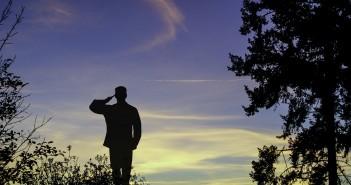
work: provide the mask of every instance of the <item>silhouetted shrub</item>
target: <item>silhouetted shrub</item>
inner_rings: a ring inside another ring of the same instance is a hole
[[[63,155],[62,160],[59,160],[59,157],[51,158],[42,158],[38,162],[34,171],[32,171],[32,177],[31,181],[26,182],[32,184],[40,184],[49,185],[53,184],[58,185],[64,185],[68,184],[77,185],[95,185],[100,184],[113,185],[112,170],[108,161],[108,157],[105,155],[97,155],[94,159],[90,159],[82,168],[78,163],[78,157],[70,155],[71,146],[68,146],[68,155]],[[146,181],[144,177],[142,177],[134,172],[130,180],[133,185],[146,185]]]
[[[29,106],[23,104],[24,99],[28,95],[23,95],[20,90],[28,84],[22,82],[19,75],[17,76],[9,71],[10,66],[14,61],[16,57],[4,59],[3,51],[4,47],[9,43],[9,39],[16,34],[15,29],[22,20],[22,15],[24,10],[23,6],[19,14],[15,15],[14,24],[8,24],[8,21],[12,12],[12,1],[9,1],[3,9],[0,19],[0,30],[8,30],[0,40],[0,184],[7,184],[10,182],[15,182],[22,183],[27,181],[33,177],[33,170],[39,158],[51,156],[54,157],[63,153],[50,145],[53,142],[46,142],[45,140],[39,141],[39,136],[35,136],[34,134],[36,130],[45,125],[50,119],[45,118],[39,123],[36,118],[31,130],[26,131],[18,129],[19,125],[30,116],[26,111]]]

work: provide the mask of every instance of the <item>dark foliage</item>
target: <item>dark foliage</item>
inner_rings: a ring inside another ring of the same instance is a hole
[[[289,145],[285,150],[274,147],[265,147],[259,151],[259,162],[253,161],[254,171],[250,174],[253,180],[261,184],[269,183],[276,184],[291,184],[297,180],[307,182],[311,184],[339,184],[343,182],[350,183],[350,177],[345,171],[350,169],[349,156],[351,144],[351,55],[349,44],[351,40],[351,2],[347,0],[260,0],[256,1],[243,0],[242,15],[243,24],[240,30],[242,34],[250,37],[248,51],[244,58],[240,56],[230,54],[232,66],[228,68],[238,76],[249,76],[259,85],[252,89],[245,87],[246,92],[251,102],[244,110],[248,116],[252,116],[262,108],[267,109],[283,104],[288,104],[288,113],[281,116],[283,121],[283,134],[277,138],[287,139]],[[287,163],[291,164],[282,174],[273,177],[274,171],[273,165],[277,156],[282,156],[284,151],[289,153]]]
[[[68,146],[68,155],[64,155],[60,161],[58,157],[52,158],[53,157],[43,158],[38,162],[36,167],[34,171],[32,171],[33,177],[25,183],[36,185],[68,185],[66,184],[75,185],[113,185],[112,170],[108,161],[108,157],[105,155],[97,155],[94,159],[90,159],[83,167],[78,164],[78,156],[70,156],[71,146]],[[146,185],[146,181],[144,177],[142,177],[134,172],[131,176],[131,180],[130,181],[132,185]]]
[[[26,96],[21,93],[22,88],[28,84],[23,82],[20,77],[8,71],[10,67],[16,58],[4,58],[3,54],[4,46],[10,44],[8,40],[16,34],[15,29],[22,20],[22,16],[24,9],[23,7],[19,13],[20,14],[16,14],[14,23],[10,25],[5,21],[11,20],[12,9],[11,11],[12,1],[9,1],[4,8],[0,20],[0,25],[2,29],[9,27],[8,30],[1,40],[0,47],[0,128],[0,184],[6,184],[10,182],[25,182],[33,176],[32,171],[37,162],[41,157],[56,156],[63,153],[51,145],[52,142],[46,142],[45,140],[39,141],[39,137],[34,135],[35,131],[46,124],[51,119],[44,119],[39,124],[35,122],[31,130],[16,130],[15,127],[31,115],[26,112],[28,105],[23,105],[23,101]]]

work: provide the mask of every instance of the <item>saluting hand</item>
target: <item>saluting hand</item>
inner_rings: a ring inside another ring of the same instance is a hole
[[[114,96],[109,96],[111,97],[108,97],[105,99],[106,103],[110,101]]]

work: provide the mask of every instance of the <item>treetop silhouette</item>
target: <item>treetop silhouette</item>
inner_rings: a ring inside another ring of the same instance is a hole
[[[344,165],[350,167],[348,160],[351,142],[351,53],[348,46],[351,41],[351,2],[342,0],[331,1],[327,0],[318,0],[314,1],[306,0],[299,1],[277,0],[262,0],[256,1],[244,0],[242,10],[241,8],[243,24],[240,29],[241,34],[249,37],[248,53],[244,57],[230,54],[232,66],[227,68],[238,76],[250,76],[258,85],[252,89],[245,85],[245,90],[250,100],[250,105],[244,108],[247,115],[251,116],[257,113],[262,108],[267,109],[283,104],[288,104],[288,113],[281,116],[283,121],[283,133],[279,138],[288,139],[288,147],[281,149],[272,146],[261,149],[259,162],[253,161],[254,171],[250,174],[254,181],[260,183],[292,183],[297,180],[306,181],[313,184],[325,184],[328,180],[330,184],[337,184],[343,181],[350,182],[349,178],[345,173]],[[291,164],[281,175],[275,176],[275,168],[271,168],[283,151],[291,151],[287,161]]]

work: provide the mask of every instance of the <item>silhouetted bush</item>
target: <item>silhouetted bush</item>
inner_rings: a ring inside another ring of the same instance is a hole
[[[10,182],[16,182],[20,183],[25,182],[33,177],[33,170],[39,158],[52,156],[52,158],[63,153],[50,145],[53,142],[46,142],[45,140],[39,141],[39,136],[35,136],[34,134],[36,130],[45,125],[50,119],[45,118],[39,123],[36,118],[31,130],[24,130],[18,129],[20,124],[30,116],[26,111],[29,105],[23,105],[24,99],[28,95],[23,95],[20,90],[28,84],[21,81],[20,77],[8,71],[15,58],[4,58],[3,53],[4,46],[9,45],[9,39],[18,33],[15,30],[18,25],[23,19],[22,15],[24,10],[23,6],[19,14],[15,15],[14,24],[8,24],[8,20],[12,19],[10,16],[12,13],[12,1],[9,1],[3,9],[0,19],[0,30],[8,30],[0,40],[0,122],[0,184],[7,184]]]
[[[52,157],[45,158],[41,158],[38,162],[36,167],[33,173],[32,179],[25,183],[34,184],[44,184],[67,185],[65,184],[79,185],[86,184],[86,185],[109,184],[113,185],[112,170],[108,161],[108,157],[105,155],[97,155],[94,159],[90,159],[82,168],[78,163],[78,157],[70,155],[71,146],[68,146],[68,155],[63,155],[63,159],[58,161],[59,157],[52,158]],[[134,171],[134,174],[132,174],[131,181],[133,185],[146,185],[146,181],[145,178],[138,175]]]

